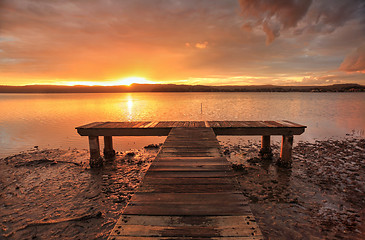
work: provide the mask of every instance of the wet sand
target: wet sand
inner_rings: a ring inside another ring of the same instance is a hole
[[[337,140],[317,141],[313,144],[306,142],[300,142],[293,150],[293,164],[291,169],[278,168],[275,163],[279,156],[280,146],[273,145],[274,161],[262,161],[257,158],[258,144],[249,144],[245,146],[226,144],[224,152],[232,163],[234,168],[239,174],[238,178],[243,194],[249,198],[251,208],[265,237],[269,239],[365,239],[365,139],[347,138],[349,139]]]
[[[0,229],[2,238],[9,239],[106,239],[117,220],[121,212],[138,186],[149,166],[157,153],[157,150],[143,150],[118,154],[115,161],[107,161],[102,169],[90,169],[88,165],[89,153],[85,150],[68,150],[52,149],[39,151],[35,150],[5,158],[0,161],[0,167],[2,171],[0,179],[1,194],[0,201],[1,210],[0,217]]]
[[[0,239],[106,239],[122,211],[135,191],[152,161],[157,154],[158,148],[150,148],[118,153],[114,161],[107,161],[102,169],[89,169],[88,164],[88,152],[84,150],[70,149],[66,150],[58,149],[40,150],[36,149],[5,158],[0,160],[1,175],[0,180],[0,207]],[[365,185],[365,139],[349,138],[341,140],[318,141],[314,143],[301,142],[293,149],[293,165],[291,169],[278,168],[275,164],[279,153],[279,146],[273,145],[274,161],[262,161],[257,157],[259,145],[255,143],[235,144],[228,142],[221,142],[223,151],[237,174],[237,179],[240,184],[242,193],[249,199],[251,208],[265,237],[269,239],[364,239],[365,235]]]

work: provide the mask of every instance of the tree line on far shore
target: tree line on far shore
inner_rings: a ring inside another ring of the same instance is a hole
[[[287,86],[265,85],[235,86],[216,86],[194,85],[157,84],[133,84],[129,86],[122,85],[120,86],[85,86],[81,85],[75,86],[49,85],[37,85],[15,86],[0,86],[0,93],[109,93],[132,92],[365,92],[365,86],[357,84],[338,84],[323,86]]]

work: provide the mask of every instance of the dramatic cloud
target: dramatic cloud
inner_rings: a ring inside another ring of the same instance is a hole
[[[304,17],[308,10],[308,9],[312,2],[312,0],[303,0],[299,1],[293,0],[281,0],[277,1],[267,0],[239,0],[242,9],[242,13],[245,20],[244,28],[251,28],[255,26],[262,25],[263,29],[267,36],[267,44],[271,43],[280,33],[280,29],[287,29],[296,26],[299,21]]]
[[[340,70],[347,72],[361,72],[365,73],[365,42],[364,44],[351,53],[345,58],[340,67]]]
[[[266,42],[269,45],[273,40],[279,36],[281,31],[290,29],[294,29],[293,34],[301,34],[305,31],[311,32],[326,33],[332,32],[337,28],[354,19],[358,19],[363,22],[365,21],[365,2],[362,0],[313,0],[279,0],[275,1],[269,0],[239,0],[244,20],[243,29],[251,30],[253,27],[261,26],[267,37]]]

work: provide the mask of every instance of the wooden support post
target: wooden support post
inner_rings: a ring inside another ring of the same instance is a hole
[[[103,162],[103,160],[100,154],[99,137],[97,136],[89,136],[89,140],[90,156],[90,166],[93,168],[102,166]]]
[[[279,161],[278,162],[277,161],[278,165],[285,167],[290,167],[292,162],[292,154],[293,136],[291,135],[284,135],[282,138],[282,143],[280,157]]]
[[[104,136],[104,157],[107,158],[111,158],[115,157],[115,150],[113,149],[113,145],[112,136]]]
[[[270,144],[270,135],[264,135],[266,136],[262,136],[261,147],[260,154],[262,159],[267,160],[271,160],[272,158],[272,152]]]

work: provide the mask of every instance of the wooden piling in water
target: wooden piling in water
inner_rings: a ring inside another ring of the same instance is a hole
[[[264,135],[263,137],[262,135],[261,145],[260,154],[262,159],[266,160],[271,159],[272,159],[272,154],[271,143],[271,139],[270,141],[271,136],[269,135]]]
[[[291,135],[283,135],[282,138],[282,143],[281,147],[280,158],[278,162],[278,165],[285,167],[290,167],[292,162],[292,154],[293,136]]]
[[[99,137],[97,136],[88,136],[89,140],[90,156],[90,166],[93,167],[98,167],[102,166],[103,162],[103,160],[101,156],[100,157],[100,152]]]
[[[107,158],[113,158],[115,155],[115,150],[113,148],[113,143],[112,136],[104,136],[104,157]]]

